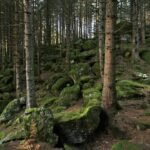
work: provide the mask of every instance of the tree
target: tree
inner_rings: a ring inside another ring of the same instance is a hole
[[[34,47],[32,30],[33,26],[32,21],[32,14],[33,12],[32,7],[33,1],[31,0],[24,0],[24,23],[25,27],[24,34],[24,47],[26,55],[26,89],[27,99],[27,103],[26,101],[27,108],[35,107],[36,106],[35,93],[35,89],[34,76],[34,72],[33,59],[34,61],[33,55]]]
[[[106,16],[105,33],[105,54],[104,71],[103,87],[102,96],[102,100],[103,108],[107,111],[105,112],[110,112],[115,108],[117,101],[116,103],[115,80],[115,49],[114,36],[115,30],[114,32],[115,20],[115,16],[117,1],[115,0],[106,0]]]
[[[99,57],[100,71],[100,75],[103,81],[103,60],[104,46],[105,35],[104,32],[105,28],[104,30],[105,21],[105,17],[104,19],[105,15],[105,10],[106,12],[105,8],[106,4],[104,0],[100,0],[99,5],[99,32],[98,36],[99,40]]]

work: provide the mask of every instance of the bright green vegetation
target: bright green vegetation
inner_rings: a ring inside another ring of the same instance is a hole
[[[146,109],[144,113],[146,116],[150,116],[150,108],[148,109]]]
[[[137,145],[124,140],[122,141],[121,141],[113,145],[111,150],[142,150],[141,147],[140,149],[138,145]]]
[[[119,80],[116,87],[117,91],[117,96],[119,99],[122,98],[131,98],[137,96],[143,96],[144,94],[145,89],[146,91],[150,91],[150,86],[148,85],[147,85],[140,83],[130,80],[121,80],[120,82]]]

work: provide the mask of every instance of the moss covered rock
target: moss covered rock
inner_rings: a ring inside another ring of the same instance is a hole
[[[11,119],[20,111],[21,111],[23,107],[24,107],[26,103],[26,99],[22,97],[23,98],[17,99],[16,99],[12,101],[9,103],[8,104],[5,108],[0,116],[0,123],[9,121]]]
[[[12,130],[8,133],[3,135],[3,136],[0,140],[1,145],[3,143],[4,143],[12,141],[25,139],[26,137],[25,131],[22,126],[18,126],[18,127],[13,128],[13,130]]]
[[[57,127],[60,134],[66,142],[73,144],[77,144],[82,143],[86,141],[89,135],[90,135],[98,128],[100,121],[100,114],[101,110],[100,106],[96,106],[96,105],[94,106],[90,106],[82,109],[76,112],[71,112],[69,113],[63,112],[56,115],[55,118],[57,122]]]
[[[127,141],[123,140],[124,141],[120,141],[112,146],[111,150],[144,150],[142,147],[136,144],[131,143]]]
[[[95,102],[93,101],[97,102],[98,105],[100,105],[101,95],[102,85],[100,84],[96,84],[96,85],[90,88],[84,89],[83,92],[83,96],[84,104],[87,104]]]
[[[51,89],[53,94],[58,95],[61,91],[62,89],[73,84],[73,83],[72,79],[66,76],[66,77],[59,78],[53,85]]]
[[[86,141],[89,135],[90,135],[97,129],[100,122],[100,114],[101,110],[100,106],[96,106],[90,106],[82,109],[76,112],[72,112],[68,113],[64,112],[61,113],[56,115],[55,118],[56,116],[58,130],[60,134],[66,142],[73,144],[77,144],[82,143]]]
[[[73,79],[74,83],[79,83],[80,82],[80,78],[83,76],[86,76],[91,75],[91,71],[90,66],[86,63],[80,63],[78,64],[73,65],[72,64],[71,69],[69,73],[69,76]]]
[[[47,142],[53,146],[57,143],[57,137],[53,132],[54,121],[52,113],[50,109],[44,108],[31,108],[26,110],[24,115],[23,118],[23,122],[25,133],[28,138],[33,138],[37,139],[41,141]]]
[[[72,105],[70,104],[74,101],[77,101],[79,99],[80,93],[80,86],[78,85],[72,85],[74,86],[64,88],[61,92],[60,95],[61,102],[62,100],[65,104],[63,105],[67,106]]]
[[[50,89],[52,86],[58,79],[63,77],[65,75],[61,73],[57,73],[53,75],[47,80],[49,81],[46,81],[45,85],[47,89]]]
[[[95,49],[90,50],[81,52],[78,56],[78,58],[83,59],[85,59],[90,58],[95,56],[97,52]]]
[[[122,80],[118,82],[116,87],[117,91],[117,94],[118,98],[131,98],[135,96],[144,96],[145,92],[143,91],[150,91],[150,86],[145,84],[143,84],[130,80]]]

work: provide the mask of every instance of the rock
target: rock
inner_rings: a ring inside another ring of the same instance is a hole
[[[51,89],[53,94],[58,95],[61,91],[62,89],[68,86],[73,84],[73,83],[72,79],[66,76],[66,77],[59,78],[53,85]]]
[[[24,98],[19,98],[21,99],[16,99],[12,101],[9,103],[8,104],[5,108],[0,116],[0,123],[9,121],[10,120],[18,113],[20,112],[25,105],[26,103],[26,99]]]
[[[69,106],[71,105],[73,101],[77,101],[79,99],[80,93],[80,86],[78,85],[72,85],[74,86],[64,88],[61,92],[60,95],[61,102],[64,104],[62,105]]]
[[[7,135],[3,137],[0,141],[1,144],[6,143],[12,141],[21,140],[26,138],[25,132],[23,128],[21,127],[23,126],[19,126],[19,127],[12,128],[11,132],[10,130],[9,133],[5,134]]]
[[[94,103],[93,102],[93,101],[98,102],[100,106],[101,93],[102,87],[102,85],[100,84],[98,84],[92,87],[93,88],[88,88],[83,90],[83,94],[84,104]]]
[[[100,122],[100,114],[101,110],[100,106],[88,106],[90,107],[83,108],[79,111],[78,112],[62,113],[58,114],[57,118],[56,116],[58,130],[60,134],[66,142],[70,143],[71,144],[78,144],[83,143],[87,140],[88,136],[92,134],[98,127]]]
[[[47,89],[50,89],[52,86],[56,81],[64,76],[65,75],[61,73],[57,73],[53,75],[48,79],[48,80],[45,85]]]
[[[53,147],[57,142],[58,138],[57,137],[53,132],[54,120],[53,115],[50,109],[46,108],[31,108],[26,110],[24,115],[23,118],[23,122],[25,133],[28,138],[34,138],[39,140],[40,141],[46,142],[52,145]]]
[[[80,78],[83,76],[86,76],[91,75],[91,71],[90,66],[86,63],[81,63],[73,65],[72,64],[71,70],[69,72],[69,76],[73,79],[74,83],[79,83],[80,82]]]

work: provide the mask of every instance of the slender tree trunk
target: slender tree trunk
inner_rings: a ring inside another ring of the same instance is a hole
[[[26,86],[27,100],[27,104],[26,102],[27,108],[31,108],[36,106],[35,93],[35,89],[34,76],[33,57],[33,50],[34,46],[33,42],[32,25],[33,25],[32,22],[33,21],[32,14],[33,13],[32,8],[32,2],[34,1],[30,0],[24,0],[24,16],[25,30],[24,34],[25,34],[24,38],[25,38],[24,42],[24,46],[26,55]]]
[[[132,10],[132,59],[133,63],[138,57],[139,47],[139,33],[138,18],[138,0],[133,0],[131,8],[132,7],[133,7]]]
[[[18,2],[15,2],[15,17],[14,21],[15,19],[14,23],[15,21],[14,30],[14,47],[15,49],[14,54],[15,58],[14,56],[15,68],[15,72],[16,80],[15,78],[16,84],[16,97],[19,98],[21,93],[20,78],[20,60],[19,45],[19,40],[18,36],[19,26],[19,14],[18,10],[19,12],[19,7]]]
[[[104,79],[103,86],[102,97],[102,101],[103,107],[108,113],[115,108],[117,103],[116,100],[115,80],[115,51],[114,34],[115,16],[116,15],[115,12],[117,11],[115,11],[117,3],[117,1],[115,0],[106,0],[106,16],[105,33],[106,33],[105,40],[105,55],[104,72]]]
[[[104,32],[105,28],[104,30],[105,18],[104,19],[105,15],[105,7],[106,5],[105,0],[100,0],[99,5],[99,35],[98,33],[99,41],[99,57],[100,71],[100,75],[102,80],[103,80],[103,76],[104,62],[103,53],[104,55],[104,46],[105,36]]]

